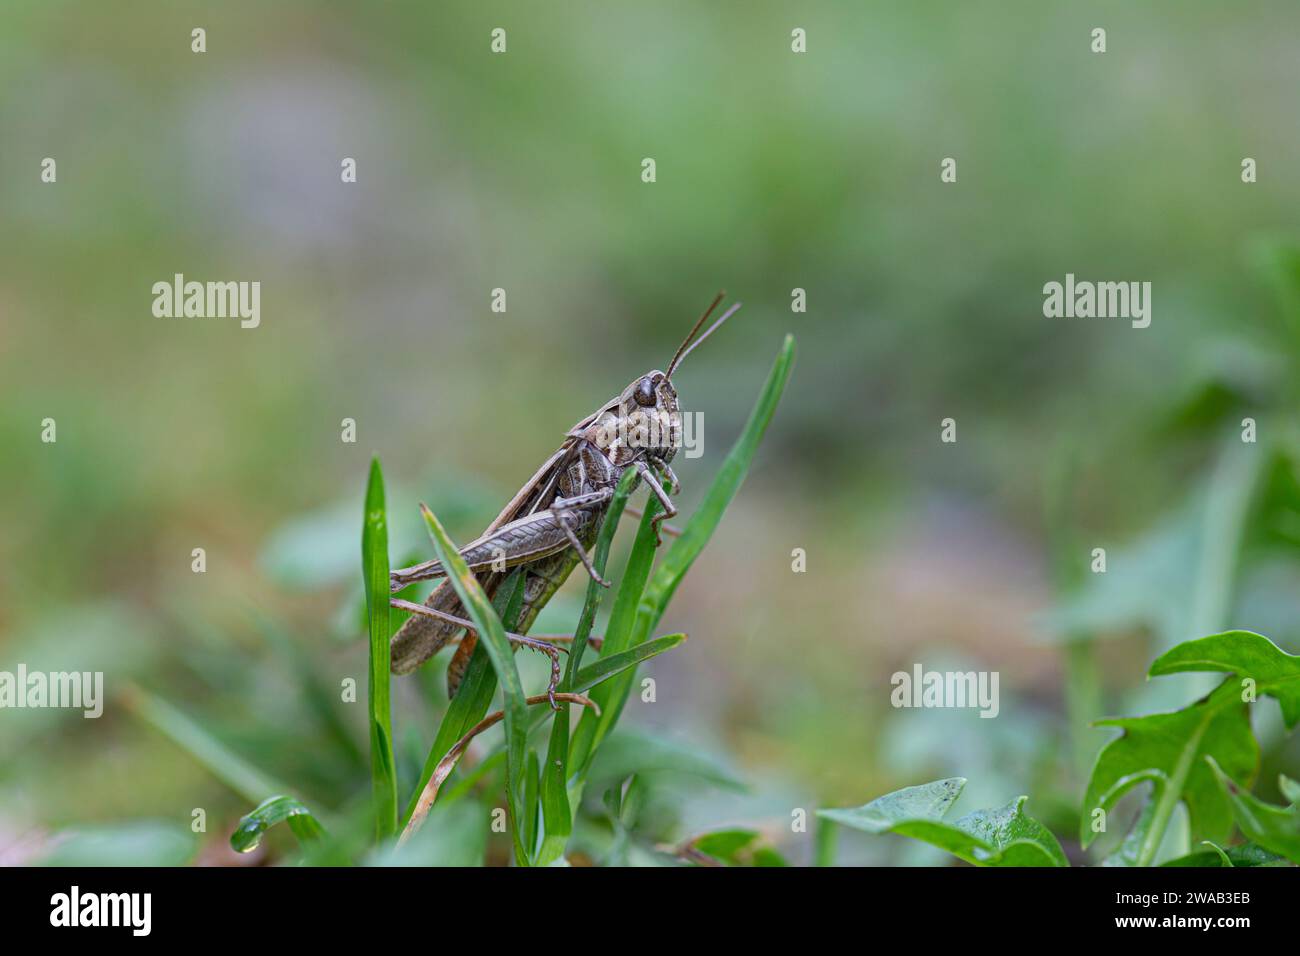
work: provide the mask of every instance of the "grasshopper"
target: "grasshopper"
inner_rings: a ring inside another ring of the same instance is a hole
[[[662,523],[678,513],[659,476],[666,479],[673,495],[680,487],[670,463],[681,440],[680,410],[672,376],[686,356],[734,313],[741,303],[731,306],[700,337],[696,335],[725,295],[720,292],[691,330],[664,371],[653,370],[635,379],[620,393],[569,429],[562,445],[520,489],[482,535],[459,550],[490,600],[513,568],[522,568],[525,575],[523,601],[516,633],[507,634],[511,642],[547,654],[551,660],[551,678],[548,690],[552,705],[560,673],[558,645],[525,635],[537,616],[579,562],[602,587],[610,584],[597,574],[588,555],[622,474],[632,467],[663,508],[651,521],[659,544]],[[461,631],[465,633],[447,669],[448,693],[455,696],[477,642],[477,635],[450,583],[444,580],[421,605],[395,598],[389,603],[412,614],[391,639],[391,668],[394,674],[410,673],[440,651]],[[446,571],[437,559],[391,572],[390,590],[396,593],[414,582],[445,577]]]

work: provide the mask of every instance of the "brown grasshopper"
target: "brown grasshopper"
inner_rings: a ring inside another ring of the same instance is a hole
[[[675,495],[680,487],[670,465],[681,439],[680,411],[671,376],[688,354],[741,307],[734,304],[702,335],[694,337],[724,296],[719,293],[676,351],[666,371],[653,370],[635,379],[618,395],[570,428],[562,445],[521,488],[481,536],[460,549],[459,553],[491,599],[512,568],[523,567],[525,575],[523,601],[516,632],[507,635],[513,643],[546,653],[551,659],[551,702],[560,675],[558,645],[525,635],[537,616],[579,562],[599,584],[610,586],[595,570],[588,555],[619,480],[627,468],[634,468],[663,508],[652,520],[658,545],[661,524],[678,512],[655,472],[665,477]],[[437,653],[462,630],[466,632],[448,668],[448,692],[455,696],[478,638],[453,588],[445,580],[421,605],[394,598],[391,605],[413,613],[391,639],[391,667],[394,674],[410,673]],[[446,577],[441,561],[432,560],[391,572],[390,588],[394,593],[417,581]]]

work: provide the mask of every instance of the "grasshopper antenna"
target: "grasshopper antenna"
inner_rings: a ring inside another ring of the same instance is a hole
[[[702,334],[686,347],[687,343],[683,343],[683,349],[679,349],[678,355],[674,359],[665,375],[665,379],[670,379],[674,369],[699,345],[706,339],[734,314],[743,304],[738,302],[729,308]],[[715,299],[714,305],[719,301]],[[707,318],[707,311],[704,318]]]
[[[686,352],[686,346],[690,345],[690,339],[695,338],[695,333],[699,332],[699,326],[705,324],[723,298],[728,292],[724,289],[714,297],[699,320],[690,329],[672,357],[672,362],[668,362],[668,371],[663,378],[672,378],[672,369],[676,368],[681,359],[682,352]]]
[[[670,378],[674,369],[679,363],[692,339],[726,294],[724,290],[719,291],[709,306],[692,328],[677,350],[668,368],[664,378]]]

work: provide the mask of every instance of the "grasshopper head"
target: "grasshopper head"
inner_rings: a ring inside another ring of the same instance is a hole
[[[672,459],[682,439],[682,425],[677,392],[671,381],[674,372],[687,355],[719,327],[740,307],[739,302],[732,306],[703,334],[696,335],[725,294],[720,292],[694,326],[673,357],[666,371],[652,370],[632,381],[616,399],[571,430],[570,435],[580,435],[598,446],[615,465],[621,466],[651,454],[666,463]]]
[[[615,466],[623,467],[650,454],[666,462],[671,459],[681,441],[681,421],[676,390],[663,371],[653,370],[634,380],[616,397],[569,432],[572,436],[581,437],[597,446]]]
[[[631,450],[652,454],[666,461],[670,461],[681,442],[681,418],[676,389],[663,371],[652,370],[629,384],[620,395],[619,412],[628,436],[628,445]]]

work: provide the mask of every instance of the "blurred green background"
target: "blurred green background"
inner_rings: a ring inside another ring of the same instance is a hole
[[[475,536],[579,418],[670,353],[719,287],[746,305],[676,376],[685,407],[705,415],[704,457],[676,462],[687,515],[737,433],[786,330],[800,342],[792,384],[743,490],[658,631],[687,630],[690,643],[650,664],[658,702],[630,701],[623,727],[746,783],[744,791],[687,771],[669,775],[646,845],[734,822],[761,827],[793,861],[808,859],[810,836],[790,833],[791,808],[859,804],[896,786],[967,775],[966,809],[1031,794],[1029,811],[1068,838],[1091,758],[1109,735],[1084,720],[1180,705],[1205,686],[1193,675],[1143,682],[1149,659],[1175,641],[1242,626],[1300,652],[1295,353],[1300,340],[1297,6],[1287,3],[841,4],[177,2],[112,5],[5,0],[0,17],[0,668],[104,670],[111,701],[99,721],[60,711],[0,712],[0,863],[39,859],[66,829],[163,820],[183,830],[174,858],[233,863],[225,839],[249,804],[122,703],[133,685],[169,700],[244,757],[327,810],[342,811],[367,791],[364,706],[339,702],[339,681],[366,678],[358,564],[362,492],[371,452],[387,472],[395,561],[426,552],[415,503],[426,499],[461,541]],[[913,666],[1000,671],[1002,713],[892,710],[889,676]],[[243,331],[235,320],[153,318],[151,285],[180,271],[191,280],[260,280],[262,327]],[[1153,283],[1153,324],[1043,318],[1041,286],[1065,276]],[[394,685],[404,795],[436,727],[446,657]],[[1260,795],[1300,759],[1268,702],[1255,715],[1266,750]],[[931,862],[927,849],[843,837],[844,861]],[[536,629],[571,630],[586,582],[575,575]],[[1088,573],[1093,547],[1108,549],[1107,575]],[[191,809],[202,807],[209,830],[190,841]],[[1092,27],[1108,29],[1108,53],[1089,52]],[[508,53],[488,53],[492,28],[507,29]],[[958,183],[939,182],[942,158],[958,159]],[[1259,443],[1240,442],[1242,417],[1258,420]],[[340,183],[341,158],[357,159],[358,183]],[[42,158],[57,159],[58,184],[40,183]],[[939,443],[942,418],[957,420],[958,443]],[[1240,182],[1244,156],[1258,160],[1259,183]],[[807,30],[808,53],[790,53],[792,28]],[[207,29],[207,53],[189,51],[193,27]],[[791,549],[807,550],[807,573],[791,573]],[[357,420],[357,443],[340,441],[341,419]],[[39,441],[45,417],[57,420],[57,444]],[[791,313],[793,288],[807,289],[807,313]],[[541,662],[520,660],[532,685],[544,680]],[[657,160],[657,183],[641,182],[642,158]],[[207,549],[207,573],[191,573],[194,547]],[[507,289],[508,312],[489,310],[495,287]]]

